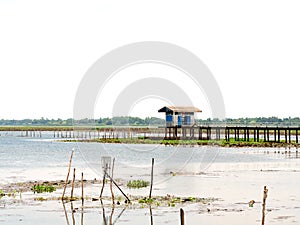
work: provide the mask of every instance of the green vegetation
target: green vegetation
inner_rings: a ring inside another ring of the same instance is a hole
[[[17,191],[15,190],[14,190],[11,192],[6,193],[2,190],[0,188],[0,198],[2,198],[4,196],[11,197],[15,198],[16,196]],[[21,197],[21,191],[20,193],[20,199]]]
[[[154,201],[154,199],[152,198],[145,198],[147,197],[140,199],[139,198],[138,203],[143,204],[144,203],[148,204],[152,204]]]
[[[74,120],[70,118],[65,120],[59,119],[50,119],[46,118],[36,119],[11,120],[7,120],[1,119],[0,122],[0,126],[31,126],[35,127],[38,126],[47,127],[56,126],[63,127],[61,126],[69,127],[76,125],[77,126],[109,126],[149,126],[149,125],[153,126],[157,126],[164,125],[165,123],[164,119],[153,117],[147,117],[144,119],[137,117],[127,117],[122,117],[104,118],[94,119],[90,119]]]
[[[146,187],[150,185],[150,182],[142,180],[131,180],[127,182],[127,187],[132,188],[141,188]]]
[[[47,201],[47,199],[43,197],[38,197],[33,199],[36,201]]]
[[[100,138],[102,139],[80,140],[63,140],[63,142],[89,142],[108,143],[112,143],[135,144],[157,144],[175,146],[179,145],[184,146],[188,146],[192,145],[197,146],[209,146],[232,147],[298,147],[300,146],[299,142],[298,145],[294,140],[290,143],[286,143],[282,140],[281,142],[264,142],[262,139],[258,142],[251,138],[247,141],[240,139],[239,141],[232,138],[228,141],[224,140],[154,140],[150,139],[132,138]],[[175,176],[177,174],[172,174]]]
[[[36,193],[50,192],[50,193],[56,190],[56,188],[54,186],[50,185],[34,185],[32,189],[33,192]]]
[[[151,117],[147,117],[144,119],[137,117],[132,117],[125,116],[121,117],[106,118],[92,119],[84,119],[75,121],[71,118],[64,120],[59,118],[57,119],[50,119],[46,118],[36,119],[10,120],[0,119],[0,126],[10,126],[14,127],[17,126],[38,127],[36,126],[45,127],[57,126],[60,127],[72,127],[73,125],[84,126],[110,127],[111,126],[161,126],[165,124],[165,120],[161,118]],[[212,119],[211,118],[205,119],[200,119],[196,120],[198,124],[203,125],[215,125],[222,124],[244,126],[261,126],[259,125],[268,126],[300,126],[300,118],[298,117],[291,118],[291,117],[286,118],[270,117],[255,117],[253,118],[227,118],[226,120]]]
[[[138,199],[138,203],[142,205],[143,206],[144,204],[160,206],[174,207],[179,204],[196,203],[196,202],[199,203],[206,204],[209,202],[211,202],[216,200],[218,199],[210,198],[206,198],[186,197],[179,197],[168,195],[166,196],[156,196],[152,198],[146,198],[148,197],[140,198]]]

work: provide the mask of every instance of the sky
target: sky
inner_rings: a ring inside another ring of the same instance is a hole
[[[77,88],[88,69],[102,56],[116,48],[136,42],[147,41],[160,41],[174,44],[182,47],[197,55],[210,70],[218,84],[223,96],[227,117],[233,118],[246,117],[295,117],[299,116],[300,52],[300,2],[296,0],[264,0],[242,1],[238,0],[218,1],[199,1],[157,0],[147,1],[141,0],[115,1],[94,0],[84,1],[70,0],[36,1],[0,0],[0,119],[49,118],[73,118],[73,106]],[[95,104],[95,117],[111,117],[113,102],[125,87],[143,77],[152,76],[157,77],[166,76],[188,93],[194,105],[204,111],[198,118],[207,118],[211,116],[210,106],[203,92],[186,79],[182,73],[166,66],[152,65],[136,65],[120,71],[106,83]],[[131,108],[130,115],[143,117],[150,116],[163,116],[156,112],[160,107],[172,103],[165,99],[150,97],[136,102]]]

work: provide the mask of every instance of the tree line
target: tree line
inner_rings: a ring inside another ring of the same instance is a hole
[[[0,126],[63,126],[84,125],[88,126],[92,125],[99,126],[161,126],[165,125],[165,120],[160,118],[152,117],[147,117],[144,119],[137,117],[127,117],[123,116],[125,117],[121,117],[90,119],[74,120],[70,118],[68,119],[50,119],[46,118],[34,119],[11,120],[3,119],[0,120]],[[227,118],[226,120],[212,119],[211,118],[205,119],[197,119],[196,123],[200,125],[216,125],[220,124],[235,125],[258,126],[300,126],[300,117],[277,118],[279,117],[256,117],[254,118]]]

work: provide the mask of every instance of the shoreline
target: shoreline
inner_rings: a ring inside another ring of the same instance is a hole
[[[129,144],[152,144],[170,146],[214,146],[221,147],[238,148],[242,147],[243,148],[253,147],[254,148],[293,148],[298,149],[300,146],[300,144],[295,142],[288,143],[282,142],[273,142],[275,141],[263,142],[264,141],[257,142],[252,140],[247,142],[248,141],[236,141],[233,139],[229,140],[231,141],[219,140],[220,141],[214,140],[160,140],[148,138],[97,138],[93,139],[73,139],[59,140],[59,142],[79,142],[94,143]]]

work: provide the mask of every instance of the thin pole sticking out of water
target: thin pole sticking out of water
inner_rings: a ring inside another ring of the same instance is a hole
[[[105,181],[107,170],[108,165],[106,163],[103,176],[102,186],[99,198],[101,199],[102,197],[103,191],[104,189]]]
[[[69,163],[68,167],[68,171],[66,179],[64,186],[63,192],[62,195],[62,199],[63,201],[64,197],[68,181],[71,167],[72,159],[74,151],[74,148],[72,148],[72,150]]]
[[[81,214],[81,225],[85,224],[84,223],[83,220],[84,222],[84,189],[83,176],[83,172],[81,173],[81,177],[82,191],[82,203],[81,207],[82,205]]]
[[[72,186],[71,193],[71,202],[73,198],[74,187],[75,179],[75,173],[76,169],[74,167],[73,174]]]
[[[184,225],[184,211],[181,207],[180,209],[180,224],[183,225]]]
[[[84,189],[83,176],[83,171],[81,174],[81,179],[82,193],[82,203],[84,200]]]
[[[83,186],[84,188],[83,181],[83,171],[82,174],[81,178],[82,186],[82,198],[81,213],[81,225],[85,224],[84,223],[84,195]]]
[[[110,176],[110,174],[109,176],[105,170],[105,172],[106,176],[110,179],[111,179],[113,183],[120,191],[127,200],[128,203],[130,203],[130,199],[128,197],[122,190],[118,185]],[[100,199],[101,201],[101,198]]]
[[[113,205],[115,204],[114,197],[113,188],[112,187],[113,183],[112,178],[113,180],[113,176],[114,166],[115,158],[113,158],[112,166],[111,171],[110,187],[112,197],[112,201]]]
[[[263,202],[262,207],[262,225],[266,224],[265,223],[265,213],[266,201],[268,192],[268,188],[267,190],[266,186],[264,186]]]
[[[153,174],[154,162],[154,158],[152,158],[152,163],[151,174],[151,178],[150,191],[149,198],[151,198],[152,194],[153,179]]]

